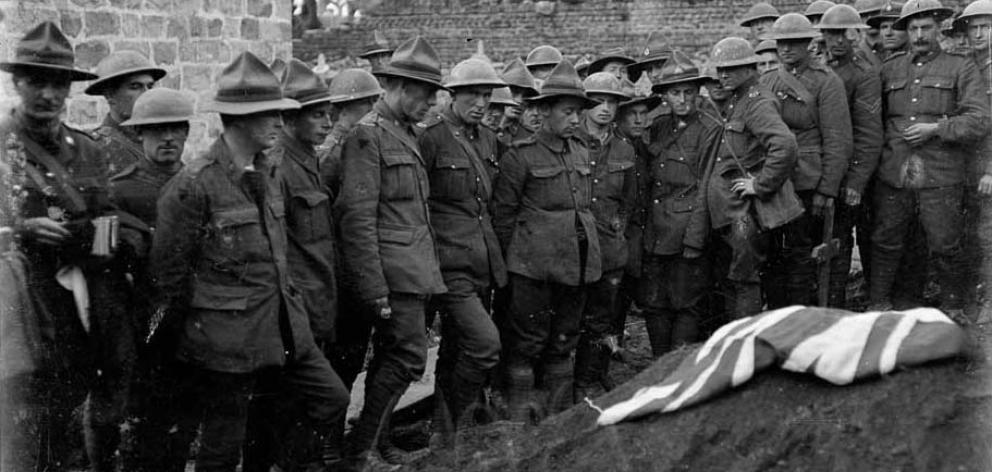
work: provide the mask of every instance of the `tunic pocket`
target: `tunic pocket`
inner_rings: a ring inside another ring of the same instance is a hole
[[[440,154],[435,162],[431,177],[431,196],[437,199],[456,200],[470,199],[472,195],[470,163],[467,159],[446,154]]]
[[[204,253],[207,257],[216,261],[215,268],[224,271],[240,270],[245,263],[268,259],[268,243],[262,231],[258,209],[253,206],[246,206],[214,211],[211,219],[212,243],[206,247]]]
[[[530,170],[530,184],[528,193],[539,208],[559,208],[571,201],[568,192],[570,191],[564,179],[564,167],[553,166],[555,167],[543,167],[535,168]]]
[[[326,237],[330,237],[330,221],[329,202],[330,198],[327,193],[317,190],[300,191],[292,195],[290,207],[290,216],[288,223],[291,233],[303,243],[316,241]]]
[[[416,197],[417,174],[416,169],[418,163],[415,157],[403,150],[383,150],[382,155],[383,167],[381,171],[380,199],[386,201],[411,200]]]

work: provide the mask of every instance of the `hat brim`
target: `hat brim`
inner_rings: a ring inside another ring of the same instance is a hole
[[[490,106],[496,105],[505,106],[511,106],[515,107],[520,106],[520,103],[518,103],[514,101],[492,100],[489,102]]]
[[[894,15],[879,14],[871,17],[865,20],[866,25],[870,28],[879,28],[882,22],[889,21],[896,22],[900,16]]]
[[[620,92],[604,90],[592,90],[586,89],[585,93],[587,96],[596,95],[605,95],[612,96],[616,98],[621,100],[625,100],[629,98],[627,94]]]
[[[730,61],[720,62],[711,64],[711,66],[718,69],[721,68],[726,68],[741,67],[750,65],[754,65],[758,64],[762,59],[756,55],[751,57],[732,60]]]
[[[525,104],[534,105],[557,99],[570,98],[575,98],[583,101],[583,108],[592,108],[602,103],[587,96],[582,92],[552,92],[545,94],[541,94],[531,98],[525,99]]]
[[[501,81],[500,82],[490,81],[481,81],[476,83],[461,83],[445,84],[444,87],[450,91],[454,92],[456,88],[470,87],[487,87],[496,88],[507,87],[510,85]]]
[[[611,62],[621,62],[625,67],[638,61],[626,56],[613,55],[597,59],[592,62],[586,67],[590,74],[598,72],[607,64]]]
[[[192,120],[192,116],[187,117],[177,116],[165,116],[160,117],[141,119],[129,119],[119,124],[122,126],[135,126],[154,125],[172,123],[188,123]]]
[[[304,101],[298,101],[300,108],[303,108],[309,106],[326,103],[330,103],[331,97],[329,96],[322,96],[324,97],[319,97],[311,99]]]
[[[373,70],[372,75],[379,77],[393,77],[411,80],[430,85],[442,90],[450,91],[440,80],[440,78],[426,77],[404,71],[388,65],[386,65],[378,70]]]
[[[820,32],[807,33],[803,33],[797,32],[795,33],[773,34],[769,34],[765,35],[762,39],[778,41],[785,40],[811,40],[811,41],[820,37]]]
[[[358,55],[357,57],[362,59],[366,59],[372,56],[382,54],[391,54],[395,51],[392,49],[384,48],[382,49],[368,50]]]
[[[350,102],[364,99],[373,98],[379,96],[384,92],[380,91],[372,91],[349,95],[333,95],[328,98],[329,102],[333,104],[338,104]]]
[[[672,80],[662,81],[657,84],[652,85],[652,92],[657,93],[661,93],[665,88],[681,84],[688,84],[695,83],[699,86],[702,86],[710,78],[703,76],[696,76],[694,77],[686,77]]]
[[[156,82],[166,75],[166,70],[155,67],[143,67],[121,71],[107,77],[99,78],[89,85],[83,92],[88,95],[102,95],[105,87],[117,79],[130,75],[143,73],[147,73],[151,75]]]
[[[246,115],[270,111],[276,111],[295,110],[301,107],[300,103],[291,99],[284,98],[280,99],[248,102],[230,102],[211,100],[205,104],[202,111],[207,112],[214,112],[227,115]]]
[[[39,69],[55,71],[65,73],[69,73],[71,81],[89,81],[99,77],[95,74],[70,67],[54,65],[50,64],[18,61],[10,61],[6,62],[0,62],[0,70],[11,73],[20,68],[33,69]]]
[[[536,67],[555,66],[560,62],[545,61],[543,62],[529,64],[525,64],[525,67],[529,70],[527,71],[532,71],[532,68]]]
[[[618,103],[618,110],[627,107],[634,106],[639,104],[643,104],[647,106],[648,110],[653,109],[660,105],[662,101],[661,97],[653,95],[649,96],[643,97],[638,97],[622,102]]]
[[[952,9],[944,7],[937,7],[918,11],[905,16],[901,16],[893,23],[893,28],[899,30],[905,30],[907,22],[911,19],[922,16],[933,16],[938,23],[949,18],[954,14]]]
[[[825,25],[819,24],[812,26],[819,30],[835,30],[858,29],[866,29],[870,28],[867,24],[863,23],[857,24],[833,25]]]
[[[659,62],[663,63],[668,61],[670,58],[670,54],[660,54],[658,55],[650,56],[642,60],[633,63],[626,66],[629,79],[633,82],[637,82],[647,65]]]
[[[778,16],[770,15],[764,15],[760,16],[754,17],[744,19],[739,22],[739,26],[745,27],[749,27],[753,23],[760,20],[769,19],[773,21],[778,18]]]

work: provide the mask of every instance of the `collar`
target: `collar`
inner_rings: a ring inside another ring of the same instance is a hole
[[[224,135],[221,134],[209,149],[209,154],[217,164],[221,166],[236,185],[240,185],[241,179],[246,169],[236,165],[232,152],[224,140]],[[257,170],[264,170],[268,165],[267,158],[263,152],[258,152],[253,158],[252,166]]]
[[[288,156],[309,172],[314,174],[318,174],[316,151],[312,148],[306,146],[297,139],[286,132],[284,128],[279,139],[279,144],[285,149],[284,156]]]
[[[479,133],[478,124],[473,125],[467,123],[458,116],[453,110],[450,104],[443,109],[441,114],[444,119],[456,127],[462,129],[466,135],[472,138],[477,138]]]
[[[47,149],[51,150],[57,147],[62,137],[63,132],[60,120],[56,119],[48,122],[38,122],[30,120],[19,107],[14,109],[12,113],[14,120],[27,136]]]
[[[549,149],[556,153],[564,153],[567,149],[567,144],[565,140],[542,127],[534,134],[537,141]]]
[[[911,53],[911,62],[916,63],[922,64],[926,64],[930,62],[940,55],[941,51],[939,44],[936,48],[925,54],[921,55],[915,53]]]
[[[130,126],[122,126],[120,121],[116,120],[109,111],[106,115],[104,120],[101,125],[102,126],[114,129],[119,132],[132,142],[140,145],[140,139],[135,129]]]
[[[588,116],[583,116],[579,128],[579,135],[587,141],[595,141],[604,146],[608,144],[611,139],[613,132],[613,128],[612,124],[607,127],[605,134],[601,137],[592,135],[588,130],[587,126],[589,121]]]
[[[173,171],[162,166],[156,164],[146,157],[136,162],[136,166],[143,171],[154,176],[168,179],[177,174],[184,164],[180,161]]]
[[[381,99],[373,105],[373,110],[384,120],[390,121],[397,127],[407,132],[410,136],[414,136],[414,134],[410,123],[403,119],[387,105],[384,99]]]
[[[809,69],[810,63],[810,59],[808,59],[792,67],[786,67],[786,71],[791,73],[796,76],[801,76],[805,71]]]

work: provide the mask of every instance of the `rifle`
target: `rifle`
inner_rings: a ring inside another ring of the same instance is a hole
[[[830,261],[839,254],[840,246],[839,238],[833,238],[835,207],[832,199],[824,210],[824,222],[822,234],[823,242],[812,249],[811,256],[818,264],[818,305],[822,307],[827,307],[829,300],[830,281],[831,273]]]

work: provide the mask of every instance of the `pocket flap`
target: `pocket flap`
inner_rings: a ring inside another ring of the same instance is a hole
[[[218,285],[199,281],[194,283],[194,290],[190,305],[193,308],[216,310],[244,311],[247,307],[248,299],[251,294],[251,288],[242,286],[228,286]]]
[[[694,210],[694,199],[687,197],[678,198],[672,199],[670,205],[671,211],[677,213],[688,212]]]
[[[383,150],[381,154],[384,162],[385,166],[389,167],[399,165],[410,165],[418,163],[416,159],[411,153],[401,150]]]
[[[608,162],[608,172],[622,172],[627,170],[633,167],[634,163],[629,161],[619,161],[615,162]]]
[[[470,166],[470,162],[466,159],[445,154],[439,156],[435,162],[435,167],[441,169],[468,169]]]
[[[294,195],[294,198],[298,198],[304,201],[306,205],[312,208],[317,206],[329,199],[329,195],[324,192],[313,190],[301,192]]]
[[[737,132],[744,132],[745,128],[745,124],[743,120],[730,120],[725,125],[727,130]]]
[[[584,176],[592,175],[591,174],[591,168],[587,166],[581,165],[576,165],[575,168],[578,173]]]
[[[235,208],[215,211],[212,215],[212,224],[219,229],[250,224],[257,224],[260,220],[257,208],[252,206],[247,206]]]
[[[907,81],[906,79],[894,79],[886,82],[885,87],[886,90],[895,90],[905,88]]]
[[[529,170],[531,175],[536,178],[548,178],[556,176],[562,173],[564,169],[561,167],[541,167]]]
[[[395,225],[379,225],[378,232],[380,242],[389,242],[404,245],[408,245],[412,244],[415,236],[416,227],[407,227]]]
[[[954,82],[952,78],[945,76],[927,76],[921,78],[921,86],[926,87],[936,88],[943,89],[953,89]]]

